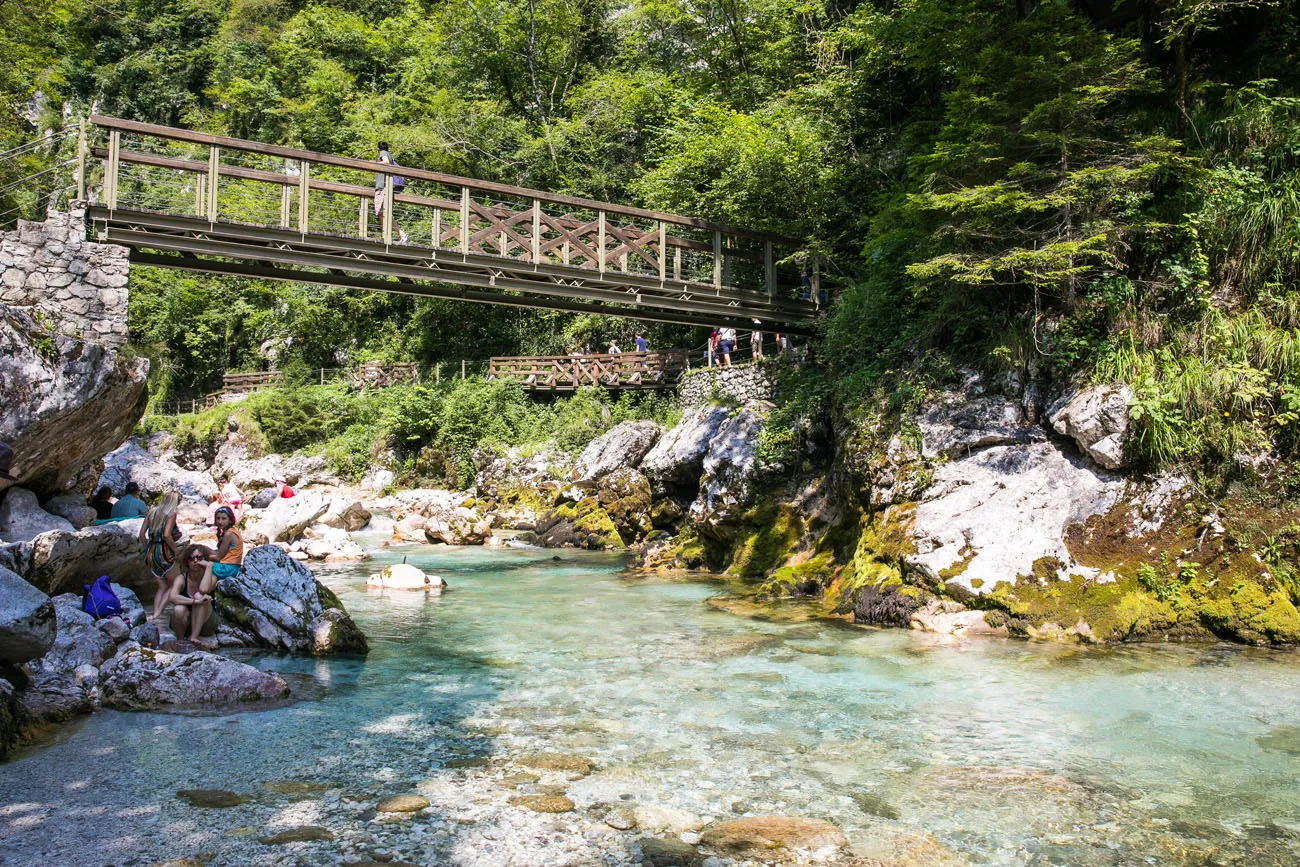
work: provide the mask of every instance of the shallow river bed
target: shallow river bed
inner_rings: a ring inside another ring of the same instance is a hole
[[[1093,650],[992,640],[956,642],[904,631],[865,630],[793,616],[737,617],[706,602],[726,588],[707,582],[624,576],[614,555],[412,547],[377,551],[375,561],[322,573],[372,641],[366,660],[255,659],[258,665],[315,679],[322,696],[273,710],[212,716],[101,712],[45,747],[0,766],[0,864],[147,865],[169,857],[197,857],[214,865],[350,863],[370,858],[442,865],[640,864],[639,830],[617,831],[603,821],[613,807],[636,808],[655,836],[693,836],[700,822],[751,813],[827,818],[847,832],[853,856],[899,865],[1300,865],[1300,655],[1220,645]],[[446,595],[365,593],[365,575],[402,556],[451,583]],[[427,796],[433,806],[412,816],[375,815],[378,798],[403,791]],[[576,804],[575,812],[545,815],[508,803],[515,795],[562,793]],[[596,763],[590,775],[526,767],[527,755],[574,754]],[[180,789],[225,789],[243,797],[237,806],[205,810],[176,799]],[[272,846],[257,839],[304,824],[327,829],[333,839]]]

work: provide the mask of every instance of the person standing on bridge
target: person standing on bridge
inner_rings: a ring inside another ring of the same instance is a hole
[[[385,206],[386,179],[388,175],[383,172],[376,172],[374,180],[374,210],[377,218],[382,218],[383,210]],[[389,144],[385,141],[377,142],[378,162],[387,165],[395,165],[389,152]],[[401,175],[392,174],[394,198],[405,189],[405,179]],[[409,243],[409,238],[402,228],[396,226],[399,237],[399,242],[404,244]],[[392,208],[396,203],[387,203]],[[394,209],[393,214],[395,219],[396,213]]]
[[[753,318],[752,321],[754,328],[751,333],[750,341],[752,357],[754,361],[761,361],[764,359],[763,348],[763,334],[761,330],[761,321],[757,318]]]

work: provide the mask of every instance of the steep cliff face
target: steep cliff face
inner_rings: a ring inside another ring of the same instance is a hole
[[[51,331],[21,311],[0,304],[0,395],[0,439],[14,447],[13,483],[0,479],[0,490],[17,484],[46,498],[66,489],[81,473],[125,440],[144,412],[147,395],[146,379],[149,367],[147,359],[122,357],[106,346]]]
[[[125,440],[145,410],[148,360],[118,354],[127,334],[128,250],[86,241],[82,210],[69,213],[51,214],[45,223],[20,222],[16,231],[0,233],[0,397],[0,439],[15,448],[14,482],[0,480],[0,493],[11,484],[27,488],[45,500],[70,487],[89,487],[98,476],[98,460]]]

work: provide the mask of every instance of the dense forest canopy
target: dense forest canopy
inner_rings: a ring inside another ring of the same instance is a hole
[[[52,4],[0,3],[1,149],[94,107],[104,113],[369,158],[382,137],[403,164],[706,216],[807,239],[805,250],[829,256],[836,297],[816,351],[824,370],[798,390],[802,410],[828,401],[852,416],[884,382],[905,400],[964,364],[1008,373],[1121,379],[1135,388],[1141,458],[1220,463],[1273,444],[1290,449],[1300,417],[1300,299],[1295,290],[1300,223],[1300,103],[1295,58],[1300,32],[1294,3],[1257,0],[906,0],[852,3],[799,0],[485,0],[308,3],[291,0],[54,0]],[[131,319],[139,350],[156,358],[160,396],[201,393],[226,369],[256,365],[263,342],[288,338],[295,360],[330,367],[343,357],[442,360],[509,352],[560,351],[575,343],[627,336],[632,324],[614,320],[137,270]],[[651,343],[689,345],[701,338],[686,328],[654,327]],[[5,179],[39,164],[37,154],[4,165]],[[21,190],[0,194],[0,211],[23,205]]]

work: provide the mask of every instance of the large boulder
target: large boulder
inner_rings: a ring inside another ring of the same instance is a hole
[[[48,596],[8,569],[0,567],[0,663],[17,664],[41,657],[49,650],[55,641],[57,625],[54,605]]]
[[[218,636],[244,644],[298,653],[365,653],[364,643],[319,650],[316,636],[321,616],[331,609],[337,609],[346,617],[337,598],[314,578],[311,572],[278,546],[266,545],[251,549],[246,555],[242,570],[234,577],[219,580],[214,605],[219,618]],[[339,634],[362,635],[354,626],[343,626],[337,615],[331,615],[332,629]]]
[[[147,359],[122,357],[106,346],[47,330],[19,309],[0,305],[0,416],[0,440],[9,443],[16,453],[12,472],[17,481],[0,480],[0,489],[19,485],[47,498],[62,492],[88,467],[125,440],[144,412],[147,396]]]
[[[47,512],[41,508],[35,494],[23,488],[14,487],[3,493],[0,502],[0,540],[7,542],[31,541],[37,536],[43,533],[60,530],[73,531],[74,527],[70,521]]]
[[[1122,468],[1126,462],[1125,452],[1130,430],[1129,406],[1132,399],[1131,389],[1125,385],[1092,385],[1068,391],[1048,409],[1049,421],[1057,432],[1074,439],[1081,450],[1100,466],[1112,470]]]
[[[630,544],[645,537],[653,528],[651,516],[651,490],[649,482],[640,471],[630,468],[622,468],[602,476],[598,483],[596,497],[617,528],[622,539]]]
[[[381,572],[368,576],[367,589],[386,590],[413,590],[440,593],[446,586],[446,581],[439,576],[426,574],[415,566],[404,563],[389,564]]]
[[[104,457],[104,470],[97,481],[99,486],[106,485],[119,494],[127,483],[133,481],[138,484],[146,498],[152,498],[168,490],[175,490],[185,502],[210,502],[218,494],[218,486],[208,474],[187,469],[145,447],[139,440],[131,439]]]
[[[230,705],[279,699],[289,695],[289,686],[283,678],[273,672],[266,672],[234,660],[204,652],[179,654],[145,648],[130,642],[101,668],[99,684],[101,702],[104,706],[126,710],[142,710],[172,706]]]
[[[724,422],[710,441],[702,462],[699,495],[689,509],[690,519],[706,532],[737,521],[753,500],[753,483],[757,468],[757,453],[759,437],[765,424],[763,415],[750,408],[745,408]]]
[[[1064,540],[1067,529],[1113,507],[1125,491],[1125,481],[1045,442],[1026,446],[995,446],[936,468],[933,483],[915,509],[910,535],[915,551],[904,558],[906,569],[918,573],[934,586],[946,584],[949,593],[976,595],[991,592],[1000,581],[1014,585],[1021,576],[1036,576],[1035,568],[1050,562],[1053,573],[1091,575],[1096,572],[1074,562]]]
[[[978,396],[963,392],[947,396],[918,416],[917,423],[921,436],[921,453],[924,458],[956,458],[990,446],[1039,441],[1045,438],[1040,428],[1027,422],[1021,401],[999,396]]]
[[[570,476],[572,481],[585,481],[596,480],[619,469],[636,468],[651,449],[659,440],[661,433],[659,425],[652,421],[629,421],[620,423],[588,444],[580,456]]]
[[[249,527],[247,535],[251,538],[263,535],[268,542],[290,542],[302,535],[303,531],[322,516],[328,508],[328,501],[323,495],[315,492],[308,492],[289,498],[277,498],[264,510],[256,524]]]
[[[51,649],[37,660],[28,664],[28,672],[41,672],[49,674],[68,674],[83,665],[98,667],[116,651],[116,641],[98,627],[95,618],[82,610],[80,595],[65,593],[52,598],[57,624],[57,633]]]
[[[354,542],[347,531],[316,522],[304,531],[304,537],[291,545],[290,550],[305,552],[310,559],[337,562],[353,561],[369,559],[370,555]]]
[[[457,507],[448,511],[435,513],[427,517],[424,530],[426,540],[431,543],[440,543],[452,545],[481,545],[491,534],[491,522],[469,508]]]
[[[371,518],[371,512],[363,506],[360,500],[355,497],[337,494],[330,501],[326,512],[319,520],[323,524],[350,532],[359,530],[367,525]]]
[[[79,530],[93,525],[97,519],[97,514],[94,508],[88,505],[85,499],[79,495],[71,494],[64,494],[49,499],[44,505],[44,510],[49,513],[65,519],[72,524],[73,528]]]
[[[339,484],[340,480],[329,468],[325,456],[296,454],[287,456],[275,454],[259,457],[251,457],[242,437],[236,436],[228,439],[218,450],[212,466],[212,471],[215,476],[229,480],[242,490],[255,490],[273,486],[277,478],[284,478],[291,486],[300,487],[312,484]]]
[[[656,497],[681,490],[693,494],[698,487],[704,459],[710,443],[730,417],[730,411],[722,406],[704,405],[687,411],[677,425],[665,432],[643,459],[640,468],[649,480]]]
[[[75,531],[56,531],[44,533],[33,540],[31,567],[24,577],[39,589],[52,595],[68,592],[80,593],[85,586],[101,575],[109,575],[112,580],[150,598],[155,585],[151,573],[142,559],[143,548],[138,538],[143,519],[136,518],[99,525]]]

